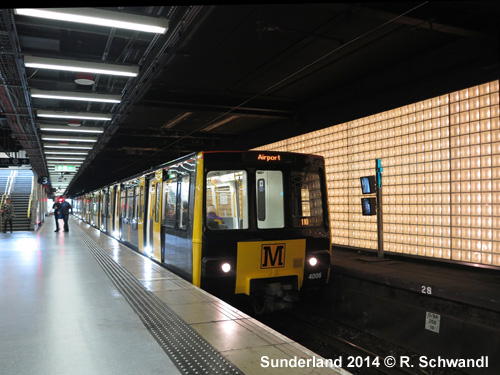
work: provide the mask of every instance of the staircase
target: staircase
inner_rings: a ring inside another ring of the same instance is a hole
[[[10,175],[11,171],[7,169],[0,169],[0,198],[2,194],[4,194],[8,178]]]
[[[19,170],[18,174],[12,187],[10,197],[13,204],[15,217],[13,219],[13,231],[31,231],[31,220],[28,216],[29,203],[32,186],[33,174],[32,170]],[[10,230],[9,225],[6,230]],[[3,227],[1,229],[3,232]]]

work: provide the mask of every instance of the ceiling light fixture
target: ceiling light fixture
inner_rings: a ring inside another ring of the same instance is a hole
[[[25,55],[24,60],[25,66],[31,68],[45,69],[92,73],[114,75],[121,76],[136,77],[139,71],[137,66],[132,66],[112,64],[92,62],[76,60],[57,59],[53,58],[38,57],[30,55]]]
[[[57,99],[64,100],[89,101],[92,102],[115,103],[120,103],[122,98],[118,95],[111,95],[91,93],[76,92],[56,91],[50,91],[35,89],[31,89],[31,97],[34,98]]]
[[[41,117],[56,118],[79,119],[88,120],[109,121],[112,119],[112,115],[107,113],[101,113],[79,112],[63,112],[43,110],[37,110],[37,116]]]
[[[76,152],[58,151],[45,151],[44,153],[47,155],[88,155],[88,152]]]
[[[66,161],[47,161],[47,165],[49,166],[53,166],[63,164],[69,164],[77,166],[79,166],[84,162],[80,161],[72,161],[74,162]]]
[[[79,142],[97,142],[97,138],[93,138],[85,137],[85,138],[66,136],[46,136],[42,135],[42,140],[57,141]]]
[[[99,134],[104,132],[104,130],[100,128],[87,127],[83,127],[77,128],[77,129],[62,125],[63,126],[53,125],[39,125],[40,130],[42,131],[61,132],[82,133],[94,133]]]
[[[221,126],[232,121],[233,120],[238,118],[238,116],[231,116],[227,118],[220,121],[207,126],[206,127],[201,129],[201,131],[209,131]]]
[[[67,160],[80,161],[84,161],[85,159],[86,158],[72,157],[65,157],[51,156],[47,156],[46,159],[49,160]]]
[[[46,144],[45,142],[44,147],[45,148],[66,149],[79,149],[90,150],[94,147],[90,146],[84,146],[68,145],[64,145]]]
[[[132,14],[89,8],[54,8],[48,9],[26,8],[14,9],[15,15],[21,15],[49,19],[96,25],[153,33],[161,34],[165,34],[168,28],[168,20],[164,18],[156,18]]]

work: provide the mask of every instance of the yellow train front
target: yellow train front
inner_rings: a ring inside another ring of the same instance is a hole
[[[257,310],[264,311],[286,308],[297,298],[299,290],[320,287],[328,282],[331,250],[324,158],[302,153],[250,152],[200,152],[164,164],[150,171],[104,188],[85,197],[82,201],[88,212],[85,217],[92,220],[91,224],[121,240],[145,255],[150,257],[194,284],[216,295],[245,294],[253,297]]]

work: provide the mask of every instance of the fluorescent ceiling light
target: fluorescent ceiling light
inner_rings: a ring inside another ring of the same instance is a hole
[[[74,157],[54,156],[46,156],[46,159],[49,160],[57,160],[62,159],[67,160],[84,161],[85,159],[86,158]]]
[[[48,166],[54,166],[63,164],[67,164],[74,165],[77,167],[78,167],[84,162],[80,161],[58,161],[50,160],[46,162]]]
[[[39,129],[42,131],[66,132],[77,133],[95,133],[99,134],[104,132],[104,130],[99,128],[87,127],[80,127],[78,128],[70,127],[62,125],[63,126],[55,125],[39,125]]]
[[[90,120],[109,121],[113,118],[111,114],[103,113],[77,112],[62,112],[43,110],[37,110],[37,116],[41,117],[54,118],[58,118],[81,119]]]
[[[67,136],[47,136],[43,135],[41,136],[42,140],[57,141],[62,142],[60,141],[79,142],[97,142],[97,138],[93,138],[87,137],[84,138]]]
[[[36,98],[55,99],[66,100],[89,101],[94,102],[117,103],[121,103],[121,97],[118,95],[111,95],[91,93],[76,92],[56,91],[50,91],[34,89],[31,89],[31,97]]]
[[[165,34],[168,27],[168,19],[162,18],[163,19],[125,13],[89,8],[55,8],[47,9],[26,8],[22,9],[15,9],[15,14],[49,19],[80,23],[111,27],[152,33]]]
[[[138,66],[129,66],[123,65],[92,62],[76,60],[71,60],[39,57],[28,55],[24,55],[24,62],[26,67],[42,69],[61,70],[66,71],[113,75],[135,77],[138,75]]]
[[[86,152],[77,152],[59,151],[45,151],[43,152],[47,155],[88,155],[88,153]]]
[[[44,143],[44,148],[66,149],[73,149],[90,150],[94,147],[92,146],[85,146],[67,145],[49,144]]]
[[[238,118],[238,116],[231,116],[218,122],[212,124],[200,130],[203,131],[209,131],[221,126],[233,120]]]

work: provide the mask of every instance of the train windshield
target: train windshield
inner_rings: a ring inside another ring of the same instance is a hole
[[[322,194],[321,191],[321,179],[319,173],[292,172],[291,177],[291,199],[293,207],[292,212],[292,219],[294,227],[309,226],[317,226],[322,224],[323,220]]]
[[[248,229],[248,208],[247,185],[247,172],[243,170],[224,170],[222,171],[211,171],[207,173],[206,193],[207,227],[214,230],[223,229]]]
[[[321,188],[321,175],[316,172],[294,171],[287,175],[289,179],[290,193],[284,194],[284,182],[285,176],[281,170],[255,170],[255,213],[258,229],[285,228],[285,199],[290,199],[292,210],[292,223],[293,227],[319,226],[323,224],[323,198]],[[214,230],[223,229],[248,229],[247,172],[242,170],[221,170],[208,172],[206,187],[206,219],[207,227]]]

